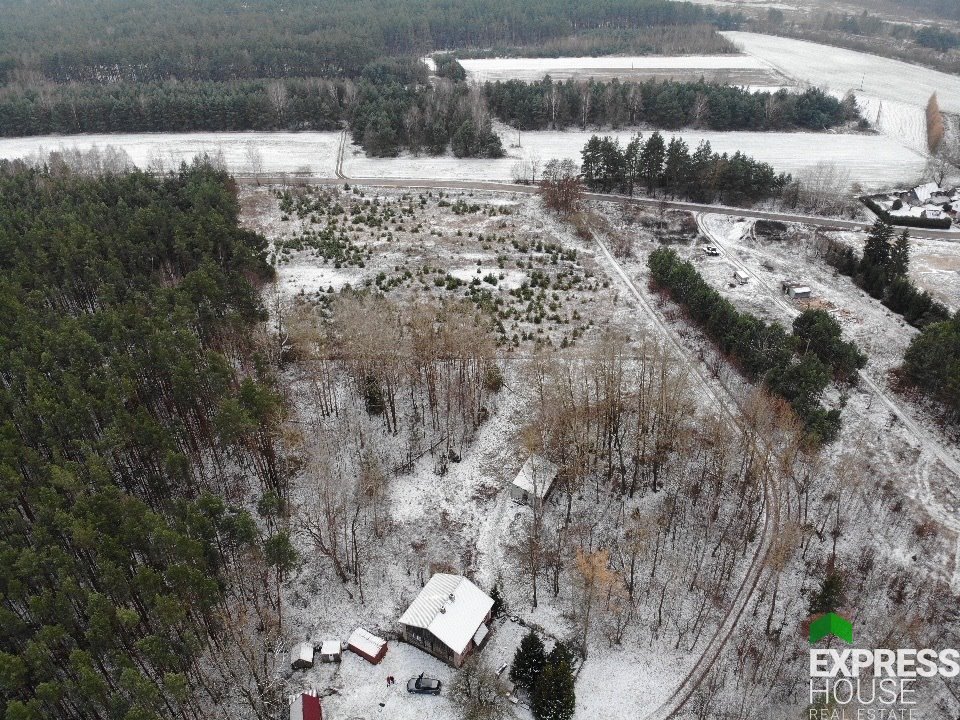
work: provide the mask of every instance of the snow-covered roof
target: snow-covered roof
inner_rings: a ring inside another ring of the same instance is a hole
[[[314,659],[314,648],[312,644],[307,642],[299,642],[293,649],[291,653],[291,662],[302,661],[312,663]]]
[[[371,656],[376,656],[387,642],[359,626],[350,636],[348,640],[349,645]]]
[[[791,292],[794,294],[807,294],[811,293],[811,288],[807,286],[796,285],[791,288]]]
[[[938,183],[934,182],[923,184],[914,188],[914,192],[921,203],[926,202],[932,194],[939,192],[940,188]]]
[[[341,653],[341,645],[340,641],[334,640],[324,640],[321,645],[321,655],[337,655]]]
[[[539,455],[533,454],[527,460],[514,480],[513,484],[531,495],[535,495],[541,499],[545,496],[558,473],[558,467],[553,463]]]
[[[493,600],[469,580],[461,576],[441,573],[433,575],[400,619],[400,624],[427,629],[431,634],[457,654],[462,653],[485,620],[493,604]]]

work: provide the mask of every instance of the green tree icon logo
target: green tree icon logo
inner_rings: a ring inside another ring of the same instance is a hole
[[[811,644],[816,643],[826,636],[831,635],[838,638],[849,644],[853,644],[852,629],[852,624],[847,620],[834,612],[829,612],[822,615],[809,624],[809,639]]]

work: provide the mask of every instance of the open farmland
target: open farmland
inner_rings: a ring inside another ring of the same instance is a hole
[[[64,136],[48,136],[0,139],[0,159],[45,157],[49,152],[114,148],[124,151],[132,163],[143,170],[152,167],[176,168],[181,162],[188,162],[198,155],[206,154],[232,172],[254,172],[254,164],[260,163],[263,172],[290,173],[303,171],[322,176],[333,176],[340,136],[338,132],[194,132],[188,133],[93,134]]]
[[[0,139],[0,158],[38,158],[52,151],[113,147],[125,152],[135,166],[146,169],[159,163],[170,169],[200,153],[207,153],[233,173],[303,173],[319,177],[335,177],[339,132],[278,133],[274,132],[215,133],[85,135],[79,136]],[[821,163],[836,162],[849,171],[851,180],[870,190],[912,181],[922,172],[925,162],[921,155],[886,135],[818,133],[731,132],[705,132],[684,130],[664,133],[682,137],[693,150],[703,139],[710,142],[715,151],[733,153],[739,151],[771,164],[776,170],[796,174]],[[354,178],[400,178],[469,180],[511,182],[516,161],[536,155],[543,162],[553,157],[580,160],[580,152],[594,131],[582,132],[539,131],[521,133],[521,147],[507,147],[506,158],[486,159],[402,155],[398,158],[368,158],[358,146],[347,145],[343,173]],[[516,133],[507,128],[500,129],[506,147],[517,142]],[[634,131],[609,132],[625,145]],[[259,170],[255,165],[250,151],[255,149]]]
[[[960,80],[955,76],[888,58],[811,42],[745,32],[727,32],[723,34],[747,53],[796,80],[839,92],[851,90],[887,101],[903,102],[924,108],[932,93],[937,92],[941,109],[946,112],[960,112]]]
[[[912,181],[922,172],[926,161],[921,155],[886,135],[862,134],[745,132],[708,132],[685,130],[663,132],[668,139],[671,135],[682,137],[693,150],[703,140],[709,141],[715,151],[733,153],[739,151],[771,164],[776,170],[796,174],[822,163],[836,163],[850,172],[851,182],[858,182],[865,188],[881,188]],[[559,131],[523,132],[520,137],[521,147],[508,148],[508,157],[496,160],[460,159],[450,157],[406,156],[398,160],[366,157],[358,148],[348,148],[343,170],[349,177],[440,178],[510,182],[513,165],[522,157],[536,156],[544,161],[551,158],[571,158],[579,162],[581,149],[595,132]],[[633,131],[608,132],[626,145]],[[516,143],[516,133],[506,136],[509,143]]]
[[[761,87],[780,86],[785,83],[785,77],[762,60],[746,55],[703,55],[699,56],[573,57],[545,58],[510,58],[464,59],[460,61],[471,81],[479,82],[517,79],[528,82],[540,80],[547,75],[558,80],[573,78],[608,80],[614,78],[638,81],[653,79],[662,80],[697,80],[701,78],[720,83]]]

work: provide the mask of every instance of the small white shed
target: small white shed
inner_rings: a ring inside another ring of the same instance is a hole
[[[326,640],[322,642],[320,652],[320,662],[327,663],[340,662],[342,659],[342,647],[340,641],[334,640]]]
[[[810,299],[812,292],[810,287],[802,285],[794,285],[789,290],[789,296],[793,299]]]
[[[527,460],[510,486],[511,497],[516,503],[528,504],[531,498],[535,498],[541,502],[545,500],[549,494],[557,477],[559,469],[555,464],[537,454],[533,454]]]
[[[290,658],[291,666],[294,670],[311,668],[314,664],[314,646],[308,642],[300,642],[292,649]]]
[[[744,272],[740,270],[734,270],[733,277],[735,282],[740,285],[744,285],[749,281],[749,276]]]

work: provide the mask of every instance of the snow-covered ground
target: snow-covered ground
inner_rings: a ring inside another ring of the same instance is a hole
[[[516,79],[526,81],[537,81],[548,75],[556,79],[565,79],[573,77],[622,78],[641,79],[645,76],[687,78],[695,79],[701,76],[719,80],[726,78],[736,83],[776,85],[782,78],[767,62],[749,55],[722,55],[660,56],[625,56],[536,58],[499,58],[465,59],[460,61],[470,80],[478,82]]]
[[[869,121],[871,125],[885,135],[904,144],[908,147],[921,153],[926,153],[928,147],[925,112],[922,106],[894,100],[884,99],[856,92],[857,103],[862,116]]]
[[[98,134],[0,139],[0,159],[38,157],[54,151],[76,149],[87,151],[94,147],[103,149],[109,146],[123,150],[137,167],[146,168],[159,162],[169,169],[204,153],[221,159],[231,172],[253,172],[255,159],[259,156],[264,172],[289,172],[308,171],[313,175],[334,176],[340,134],[336,132],[193,132],[188,133]]]
[[[941,110],[949,112],[960,112],[960,78],[945,73],[900,61],[860,52],[805,41],[745,32],[726,32],[722,33],[749,54],[797,80],[841,92],[850,90],[887,101],[896,101],[924,107],[933,93],[937,93]]]
[[[329,132],[278,133],[271,132],[87,135],[0,139],[0,158],[37,157],[55,150],[115,147],[124,151],[137,167],[147,168],[159,161],[168,169],[203,152],[221,159],[229,172],[253,173],[251,150],[256,148],[262,163],[259,171],[270,174],[303,172],[322,177],[334,177],[339,133]],[[922,171],[925,161],[920,155],[887,135],[814,133],[708,132],[683,130],[664,133],[683,137],[693,150],[700,141],[708,140],[716,151],[733,153],[738,150],[772,164],[779,171],[796,173],[822,162],[835,162],[849,170],[852,179],[870,190],[913,181]],[[544,162],[553,157],[580,160],[580,151],[595,131],[543,131],[521,133],[521,147],[508,147],[508,156],[497,160],[403,155],[399,158],[368,158],[358,146],[348,145],[345,155],[344,172],[348,177],[454,179],[505,182],[512,181],[514,164],[520,159],[536,155]],[[503,130],[504,146],[515,144],[517,137],[511,131]],[[610,134],[627,143],[634,131],[617,131]],[[326,285],[329,278],[317,276],[313,280]],[[884,104],[884,113],[894,106]]]
[[[863,373],[899,403],[904,413],[921,429],[921,437],[889,413],[889,409],[864,382],[850,389],[842,436],[831,452],[842,453],[844,447],[867,440],[871,448],[870,460],[889,471],[902,492],[924,507],[943,526],[945,534],[960,532],[960,503],[955,476],[938,460],[930,458],[930,445],[937,444],[955,465],[960,458],[954,440],[931,421],[927,409],[904,400],[888,387],[891,372],[901,365],[909,343],[918,331],[819,258],[810,234],[796,228],[781,240],[763,240],[754,234],[752,221],[730,217],[704,215],[703,226],[715,240],[723,243],[724,252],[718,257],[707,257],[691,249],[689,255],[705,278],[735,305],[761,317],[788,325],[801,307],[792,308],[778,292],[780,280],[787,278],[797,279],[813,289],[813,301],[836,318],[846,338],[854,341],[869,359]],[[941,263],[941,272],[959,275],[960,251],[955,244],[913,241],[910,278],[918,281],[925,276],[932,261]],[[960,293],[955,282],[952,287],[942,283],[936,297],[955,309],[960,303]],[[931,568],[952,575],[955,585],[960,577],[960,554],[943,564],[931,563]],[[836,233],[835,237],[862,252],[865,235],[857,233]],[[752,277],[744,286],[729,281],[738,263],[746,267]],[[894,551],[898,547],[898,538],[886,538]]]
[[[715,151],[733,153],[737,150],[771,164],[776,170],[795,174],[821,163],[836,163],[849,172],[852,180],[867,188],[883,188],[916,180],[926,164],[921,155],[886,135],[815,133],[727,132],[691,131],[665,131],[667,137],[674,135],[684,138],[692,150],[703,140],[709,141]],[[509,182],[512,178],[512,169],[519,158],[536,155],[543,161],[553,158],[571,158],[579,162],[581,150],[595,131],[542,131],[521,133],[521,148],[509,148],[508,157],[496,160],[458,159],[453,157],[405,156],[400,159],[367,158],[358,148],[348,148],[343,170],[349,177],[440,178]],[[634,133],[630,131],[607,132],[625,144]],[[505,138],[505,145],[516,142],[516,134]]]

